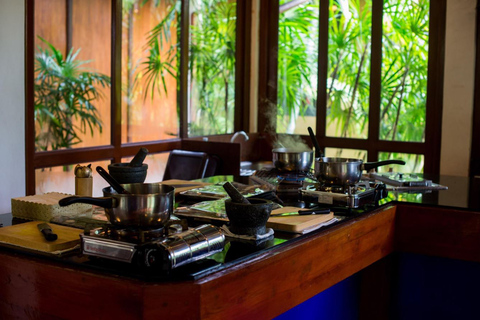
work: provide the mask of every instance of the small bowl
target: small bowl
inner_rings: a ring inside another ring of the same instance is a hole
[[[232,233],[240,235],[248,235],[252,236],[257,235],[262,235],[266,233],[266,224],[272,210],[273,202],[269,200],[261,199],[248,199],[252,204],[247,204],[232,202],[230,198],[225,201],[225,207],[227,216],[230,222],[229,228]]]
[[[109,165],[108,164],[108,169],[109,173],[117,182],[121,184],[142,183],[145,181],[147,174],[148,164],[142,164],[142,166],[137,167],[129,166],[129,163],[114,163]]]

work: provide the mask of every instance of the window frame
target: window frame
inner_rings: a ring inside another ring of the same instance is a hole
[[[113,162],[121,162],[122,158],[135,155],[139,148],[144,147],[148,148],[150,153],[161,153],[181,148],[183,139],[188,138],[188,65],[190,14],[189,0],[181,0],[181,27],[179,36],[180,42],[180,66],[177,96],[177,106],[179,110],[179,137],[174,139],[130,143],[122,144],[121,137],[121,60],[122,16],[122,0],[112,0],[111,55],[111,103],[110,107],[111,119],[110,145],[36,152],[35,147],[34,92],[35,48],[35,0],[25,0],[25,15],[26,19],[25,36],[25,113],[26,195],[34,195],[36,189],[35,170],[50,167],[106,160]],[[236,93],[234,131],[249,130],[249,118],[250,114],[248,77],[250,77],[249,56],[245,50],[250,50],[251,30],[251,18],[247,13],[252,7],[252,0],[237,1],[236,42],[236,70],[235,83]],[[67,13],[67,47],[71,40],[71,30],[68,26],[69,17],[71,17],[71,0],[65,0]]]
[[[446,14],[446,0],[430,1],[428,72],[425,138],[425,142],[409,142],[379,140],[381,91],[381,85],[383,18],[383,0],[372,0],[372,18],[369,116],[368,139],[363,139],[332,137],[326,136],[327,85],[328,55],[328,26],[330,0],[320,0],[319,25],[319,44],[316,128],[316,137],[321,147],[357,149],[366,150],[368,154],[367,161],[377,161],[379,152],[394,152],[419,154],[424,155],[424,173],[438,175],[440,171],[440,155],[442,116]],[[277,105],[277,68],[279,1],[262,1],[260,15],[262,30],[268,30],[268,37],[265,31],[260,33],[260,47],[259,108],[259,132],[276,132],[276,128],[269,127],[269,120],[263,115],[272,113],[269,106]],[[303,135],[303,140],[310,141],[309,136]]]

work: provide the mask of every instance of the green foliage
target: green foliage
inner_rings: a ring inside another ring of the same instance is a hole
[[[429,0],[408,1],[390,0],[385,3],[384,12],[384,52],[383,56],[382,95],[380,138],[386,140],[409,141],[420,142],[424,140],[426,109],[427,70],[428,64],[428,44]]]
[[[136,79],[137,81],[140,75],[146,77],[144,100],[146,99],[149,92],[152,100],[156,90],[160,96],[162,88],[167,96],[166,77],[167,73],[176,79],[177,73],[177,68],[176,64],[177,54],[176,54],[178,46],[175,44],[169,46],[166,52],[163,51],[166,44],[171,41],[171,27],[176,17],[176,13],[180,11],[180,2],[177,2],[176,5],[170,5],[164,18],[149,32],[145,49],[148,50],[147,60],[141,63],[144,65],[143,74],[137,74]],[[157,0],[155,6],[158,6],[159,2]]]
[[[327,98],[327,124],[336,126],[335,135],[343,137],[366,138],[366,127],[368,123],[368,109],[370,84],[369,84],[371,28],[371,1],[349,0],[351,1],[334,1],[330,7],[329,36],[329,60]]]
[[[306,113],[309,108],[315,109],[317,63],[318,47],[318,43],[317,39],[318,35],[318,4],[313,3],[307,5],[298,7],[294,10],[289,10],[284,13],[280,14],[279,29],[278,70],[278,95],[277,118],[277,132],[286,133],[294,133],[296,119]]]
[[[225,133],[233,131],[233,124],[235,91],[235,50],[236,18],[236,3],[227,1],[201,0],[193,2],[192,6],[194,11],[193,18],[194,22],[191,26],[191,38],[189,68],[191,76],[191,90],[190,106],[193,120],[189,124],[189,135],[194,136]]]
[[[194,120],[189,123],[189,136],[201,135],[225,133],[233,130],[233,114],[235,94],[234,89],[235,71],[235,41],[236,3],[228,1],[207,0],[191,1],[193,22],[190,29],[190,35],[191,41],[189,55],[190,86],[191,90],[189,105]],[[169,73],[172,77],[177,77],[179,68],[179,49],[178,44],[170,44],[172,24],[178,21],[178,15],[181,11],[180,1],[169,0],[167,4],[167,11],[160,21],[147,35],[147,42],[144,48],[147,53],[147,59],[133,63],[130,56],[126,58],[130,60],[127,72],[130,76],[125,89],[127,93],[127,108],[131,107],[136,95],[143,89],[145,99],[154,97],[155,93],[167,95],[166,77]],[[136,5],[145,5],[150,0],[124,0],[124,24],[131,28],[127,21],[133,13],[132,8]],[[160,2],[156,0],[154,5],[158,6]],[[142,82],[144,88],[139,88]]]
[[[82,66],[90,61],[77,60],[80,49],[75,52],[71,49],[66,57],[50,43],[39,37],[49,47],[46,49],[38,48],[35,60],[35,104],[34,108],[36,129],[35,142],[35,147],[37,151],[53,150],[70,147],[81,142],[80,133],[85,134],[88,128],[92,137],[97,129],[101,132],[102,124],[97,109],[94,104],[96,99],[101,98],[101,92],[97,90],[97,86],[106,87],[110,86],[110,78],[102,74],[85,70]],[[78,121],[78,125],[74,123],[74,119]]]
[[[424,141],[425,126],[428,50],[429,0],[386,0],[384,5],[383,26],[383,41],[380,139],[403,141]],[[370,96],[370,57],[372,0],[331,0],[329,10],[329,22],[327,88],[320,88],[327,91],[327,129],[333,129],[334,135],[340,137],[367,138],[369,104]],[[318,36],[318,0],[312,0],[280,15],[279,30],[278,107],[277,132],[293,133],[297,117],[312,113],[316,97],[317,76],[316,63],[311,58],[317,58]],[[420,171],[423,163],[416,155],[402,155],[410,160],[413,170]]]

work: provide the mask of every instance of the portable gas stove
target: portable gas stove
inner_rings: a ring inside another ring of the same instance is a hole
[[[388,193],[384,184],[373,184],[368,181],[361,181],[353,185],[344,186],[326,185],[311,185],[301,190],[303,200],[309,199],[309,201],[324,204],[335,206],[344,206],[350,208],[357,208],[369,204],[378,204],[378,201],[386,197]]]
[[[384,183],[378,183],[376,184],[369,181],[363,181],[351,186],[343,186],[321,185],[311,172],[286,173],[280,173],[275,169],[269,170],[260,170],[250,177],[251,182],[259,184],[268,183],[275,187],[278,197],[285,201],[302,201],[305,203],[314,203],[351,208],[357,208],[369,204],[374,204],[388,195]]]
[[[141,229],[121,228],[110,225],[85,231],[81,236],[81,245],[82,253],[89,256],[130,263],[142,267],[155,268],[166,271],[205,258],[224,249],[225,235],[216,227],[208,224],[189,229],[185,220],[170,220],[166,227],[158,229]],[[179,228],[171,228],[176,225]]]
[[[288,173],[280,172],[274,168],[272,169],[257,170],[254,175],[250,176],[250,181],[254,184],[268,184],[275,188],[277,196],[285,202],[294,202],[300,200],[300,189],[306,185],[317,182],[310,172],[302,172]]]

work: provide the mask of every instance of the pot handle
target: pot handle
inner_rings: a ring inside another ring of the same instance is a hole
[[[401,160],[384,160],[386,161],[371,162],[367,163],[363,163],[362,168],[364,170],[368,171],[377,167],[386,165],[393,164],[405,165],[406,163],[405,161]]]
[[[71,196],[59,200],[59,205],[63,207],[63,206],[67,206],[76,203],[83,203],[95,205],[105,208],[113,208],[114,206],[114,199],[110,197],[100,197],[96,198],[90,197]]]

